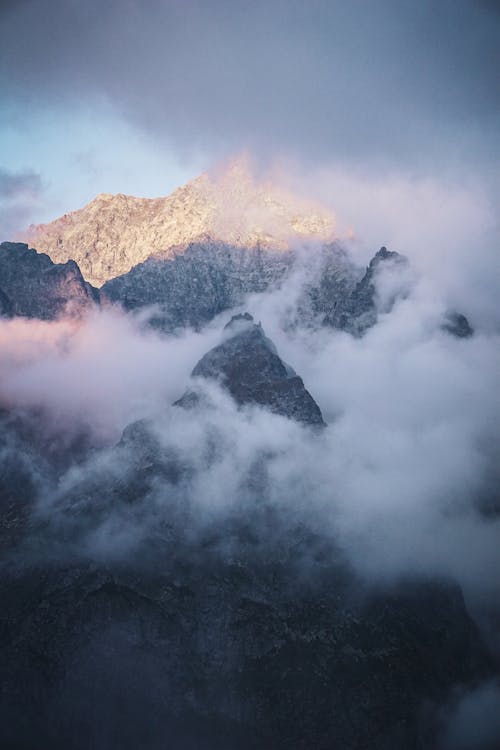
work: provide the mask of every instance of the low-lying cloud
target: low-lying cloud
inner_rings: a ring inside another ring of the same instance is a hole
[[[57,491],[42,493],[42,513],[62,523],[84,483],[93,482],[98,489],[86,494],[99,510],[97,523],[83,529],[80,543],[90,556],[122,555],[171,518],[176,506],[189,511],[193,531],[229,514],[244,514],[264,499],[293,522],[297,519],[340,544],[359,573],[370,581],[389,582],[406,575],[448,576],[460,582],[473,607],[488,608],[498,600],[499,545],[498,450],[500,343],[497,335],[480,329],[470,339],[458,339],[441,330],[445,304],[417,279],[410,292],[361,339],[339,331],[292,329],[284,325],[283,311],[291,290],[250,297],[246,305],[276,344],[280,355],[301,375],[330,426],[320,435],[258,407],[239,408],[215,386],[208,388],[209,407],[188,412],[170,404],[184,393],[192,367],[203,354],[219,341],[224,315],[202,332],[166,337],[144,327],[144,321],[107,308],[79,322],[1,321],[0,330],[3,352],[1,398],[4,408],[42,408],[56,432],[84,424],[104,450],[60,477]],[[136,469],[138,446],[112,449],[127,424],[145,416],[151,421],[148,430],[160,441],[162,455],[173,456],[189,478],[179,485],[161,477],[136,505],[117,506],[113,482],[125,487]]]
[[[32,170],[15,172],[0,167],[0,235],[2,239],[12,236],[29,222],[33,212],[40,202],[43,190],[43,183],[40,175]]]

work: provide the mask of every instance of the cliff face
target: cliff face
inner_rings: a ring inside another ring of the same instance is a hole
[[[3,242],[0,246],[0,314],[7,316],[21,316],[48,320],[56,318],[64,314],[79,314],[99,302],[99,292],[85,281],[75,261],[70,260],[63,264],[55,264],[46,254],[38,253],[24,244]]]
[[[265,335],[261,326],[254,323],[252,316],[246,314],[234,316],[225,328],[226,340],[208,352],[198,363],[193,370],[192,377],[213,380],[228,390],[238,404],[253,404],[262,406],[275,413],[308,425],[317,426],[325,426],[320,410],[310,393],[305,389],[302,379],[287,365],[280,358],[273,343]],[[197,399],[195,390],[189,391],[177,404],[182,405],[193,406]]]
[[[266,471],[272,456],[266,451],[240,476],[238,490],[223,481],[229,457],[224,448],[235,435],[221,423],[207,431],[201,456],[170,449],[171,431],[201,427],[204,404],[189,398],[189,410],[175,409],[175,422],[169,412],[164,423],[136,422],[127,427],[118,445],[67,472],[51,468],[32,428],[0,412],[0,476],[7,472],[12,480],[0,496],[0,690],[0,725],[4,747],[41,747],[107,750],[111,748],[161,750],[167,737],[172,748],[307,750],[314,748],[353,750],[425,750],[436,746],[433,723],[421,720],[458,685],[469,686],[492,675],[492,663],[457,586],[447,581],[411,579],[389,588],[362,583],[329,530],[310,526],[309,512],[297,517],[286,504],[273,501],[276,485]],[[221,345],[208,352],[193,369],[194,378],[218,380],[240,404],[254,404],[309,424],[323,424],[318,406],[249,315],[233,317]],[[201,519],[193,487],[203,495],[207,489],[202,472],[212,467],[219,477],[218,494],[226,513],[210,507]],[[278,383],[291,398],[277,407],[272,388]],[[124,556],[119,546],[141,528],[142,534]],[[297,406],[295,386],[299,386],[302,405],[306,394],[310,418]],[[44,512],[44,503],[36,503],[36,492],[56,498]],[[325,433],[310,429],[306,434],[313,448]],[[86,542],[92,537],[103,545],[95,556]],[[26,461],[16,466],[19,451]]]
[[[272,292],[291,281],[292,287],[286,325],[326,326],[341,329],[359,337],[378,320],[376,281],[387,271],[396,273],[407,268],[406,258],[381,247],[364,270],[354,264],[345,250],[337,243],[329,243],[317,248],[305,258],[303,254],[294,252],[239,248],[218,242],[194,242],[183,252],[170,258],[150,258],[127,273],[107,282],[101,289],[102,297],[123,306],[127,310],[136,310],[143,307],[156,306],[152,323],[168,332],[188,326],[200,328],[222,312],[243,305],[249,294]],[[387,301],[384,311],[389,312],[398,294]]]
[[[285,250],[298,239],[325,241],[333,237],[335,221],[331,212],[268,182],[254,180],[249,164],[242,158],[217,174],[203,174],[175,191],[168,197],[149,199],[123,195],[101,194],[82,209],[67,214],[51,223],[29,227],[24,238],[40,250],[47,253],[56,262],[64,262],[71,258],[77,262],[87,280],[97,286],[126,272],[152,255],[172,256],[175,248],[186,245],[195,240],[208,237],[238,247],[252,248],[257,247]]]

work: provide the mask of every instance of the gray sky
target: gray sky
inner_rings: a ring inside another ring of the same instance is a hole
[[[499,158],[500,92],[500,4],[481,0],[354,0],[264,1],[126,0],[21,0],[2,4],[0,19],[0,81],[2,97],[0,165],[12,174],[38,172],[47,194],[38,209],[57,213],[65,200],[71,203],[105,190],[147,194],[164,193],[223,155],[248,148],[264,161],[282,155],[299,160],[306,168],[329,164],[379,174],[397,171],[417,176],[439,174],[456,181],[464,174],[495,185]]]

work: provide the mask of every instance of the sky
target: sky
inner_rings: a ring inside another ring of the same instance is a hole
[[[230,155],[248,150],[262,171],[276,163],[295,189],[327,203],[366,248],[358,258],[363,265],[382,244],[410,256],[416,279],[411,292],[361,340],[337,331],[291,333],[282,322],[294,293],[293,279],[277,294],[256,296],[247,303],[285,359],[301,374],[329,424],[320,440],[260,408],[241,412],[220,392],[217,410],[204,414],[199,422],[169,405],[184,392],[193,366],[218,340],[226,315],[203,331],[165,340],[117,310],[101,309],[82,323],[3,320],[0,326],[2,399],[14,408],[44,408],[61,432],[90,423],[100,441],[113,445],[130,422],[143,416],[154,418],[163,440],[191,461],[203,456],[215,429],[224,450],[213,466],[197,466],[193,496],[203,520],[221,498],[240,503],[239,482],[264,449],[270,456],[270,497],[340,538],[358,572],[377,582],[414,572],[455,578],[478,610],[482,599],[498,601],[499,515],[486,519],[476,504],[493,499],[498,509],[499,337],[498,277],[500,117],[500,3],[496,0],[0,0],[0,242],[32,222],[47,221],[81,206],[103,191],[161,196]],[[448,747],[472,748],[463,727],[482,725],[484,712],[498,721],[499,687],[485,684],[456,704]],[[96,557],[116,553],[108,544],[123,520],[111,510],[105,526],[84,542]],[[450,307],[466,314],[476,332],[469,340],[455,339],[441,331],[443,316]],[[106,452],[76,474],[70,470],[64,477],[63,492],[99,471],[109,458]],[[158,520],[147,497],[144,529],[125,517],[123,548]]]
[[[4,0],[0,7],[0,219],[4,232],[11,233],[32,221],[49,220],[86,203],[100,192],[122,192],[146,196],[163,195],[219,160],[247,148],[262,164],[283,157],[293,162],[304,176],[320,170],[341,169],[359,179],[435,179],[482,187],[493,196],[498,187],[500,91],[500,7],[495,0],[422,0],[418,3],[407,0],[298,1],[160,0]]]

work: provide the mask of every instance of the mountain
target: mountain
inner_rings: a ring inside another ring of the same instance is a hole
[[[288,302],[284,326],[326,326],[340,329],[359,336],[378,321],[376,285],[380,277],[389,272],[396,274],[407,269],[408,263],[405,257],[384,247],[377,252],[366,269],[357,266],[338,242],[327,243],[311,252],[285,251],[239,248],[209,240],[192,243],[180,254],[169,258],[152,257],[125,274],[109,281],[101,289],[102,297],[131,311],[153,306],[152,323],[163,330],[171,332],[178,328],[189,326],[199,329],[220,313],[245,304],[248,295],[275,291],[289,284]],[[385,302],[384,312],[390,312],[397,296],[396,294]]]
[[[176,409],[128,426],[117,446],[96,452],[77,466],[53,469],[32,425],[1,412],[0,476],[10,479],[0,494],[0,693],[0,739],[1,747],[148,750],[166,747],[215,750],[342,748],[348,750],[425,750],[435,746],[436,711],[459,684],[464,690],[493,675],[493,661],[465,607],[460,589],[448,581],[411,578],[391,587],[371,587],[360,581],[330,531],[311,527],[306,494],[303,514],[293,513],[286,500],[276,503],[277,480],[267,466],[283,452],[277,440],[273,454],[263,450],[244,472],[227,446],[235,439],[233,427],[216,421],[203,431],[203,402],[185,395]],[[320,411],[296,374],[279,358],[272,343],[248,315],[238,315],[226,327],[222,344],[208,352],[193,369],[194,379],[218,379],[241,405],[252,403],[312,425],[323,425]],[[200,432],[199,451],[183,451],[175,437]],[[202,504],[215,476],[218,507]],[[312,450],[325,433],[316,429],[308,434]],[[223,480],[234,471],[239,485]]]
[[[290,298],[290,315],[299,317],[302,323],[317,317],[326,318],[333,305],[341,309],[345,300],[350,296],[363,272],[350,259],[346,252],[336,243],[327,244],[309,253],[256,248],[239,248],[224,243],[208,240],[190,244],[183,252],[170,258],[150,258],[127,273],[104,284],[101,290],[103,298],[122,305],[126,310],[136,310],[144,307],[155,306],[153,322],[164,330],[170,331],[187,326],[200,328],[220,313],[244,304],[247,296],[275,290],[283,286],[297,273],[302,292],[299,299]]]
[[[200,328],[220,313],[242,304],[247,294],[263,292],[280,284],[288,275],[293,265],[293,254],[289,251],[280,252],[269,250],[242,248],[210,240],[191,243],[179,253],[169,258],[151,257],[125,274],[109,281],[101,287],[103,297],[122,306],[127,310],[137,310],[143,307],[155,306],[154,322],[165,331],[188,326]]]
[[[0,246],[0,314],[7,316],[21,316],[47,320],[54,319],[62,315],[77,315],[99,303],[99,293],[83,277],[77,264],[73,259],[63,264],[55,264],[46,254],[38,253],[25,244],[4,242]]]
[[[222,168],[201,175],[164,198],[138,198],[121,194],[101,194],[82,209],[67,214],[51,223],[30,227],[25,236],[31,244],[58,262],[76,261],[86,279],[102,288],[103,298],[119,304],[127,310],[155,307],[151,323],[167,332],[188,326],[198,329],[222,312],[246,305],[246,296],[278,289],[293,277],[295,286],[299,277],[299,294],[293,293],[285,325],[323,325],[341,329],[359,337],[376,322],[380,312],[390,312],[398,293],[380,306],[376,291],[380,275],[406,265],[403,257],[382,247],[365,270],[357,266],[335,238],[335,218],[332,212],[267,180],[257,179],[247,158],[239,157]],[[443,322],[443,331],[463,337],[472,335],[467,319],[457,321],[453,316]],[[0,310],[9,311],[9,302],[0,295]]]
[[[377,276],[388,270],[401,270],[407,266],[407,259],[395,251],[388,251],[386,247],[382,247],[371,260],[363,276],[349,295],[342,304],[338,305],[333,316],[326,316],[324,322],[348,331],[356,335],[362,335],[367,329],[376,324],[378,315],[376,296],[376,288]],[[386,300],[385,311],[389,313],[401,291]]]
[[[256,325],[251,315],[246,313],[234,316],[225,327],[225,341],[208,352],[198,363],[192,371],[192,377],[216,381],[229,391],[231,395],[239,405],[252,404],[263,406],[273,412],[309,425],[325,426],[319,407],[305,388],[302,380],[291,367],[281,360],[272,341],[266,337],[260,324]],[[195,389],[191,389],[176,404],[191,407],[197,403],[199,399]]]
[[[338,748],[345,750],[423,750],[436,746],[436,712],[456,686],[467,688],[493,675],[492,659],[468,613],[459,587],[448,581],[414,578],[390,587],[370,587],[359,579],[328,529],[315,529],[307,495],[299,517],[285,501],[276,503],[276,481],[266,469],[275,456],[264,450],[245,472],[227,447],[234,439],[233,427],[211,421],[209,431],[202,430],[203,404],[189,398],[187,406],[128,426],[117,447],[97,453],[73,471],[45,478],[41,502],[33,516],[23,512],[35,489],[32,467],[39,467],[32,433],[6,419],[0,460],[10,472],[16,450],[27,440],[31,449],[19,474],[25,485],[10,484],[5,498],[0,494],[0,667],[0,721],[2,746],[23,748],[161,750],[167,737],[171,748],[226,750]],[[323,423],[318,408],[250,315],[231,319],[224,342],[202,358],[192,373],[197,379],[221,378],[239,403],[255,403],[286,414],[286,402],[275,399],[277,383],[291,396],[289,417],[303,419],[305,402],[315,424]],[[175,449],[177,433],[200,432],[199,451]],[[215,477],[218,508],[205,503]],[[312,450],[325,433],[317,430],[308,434]],[[238,486],[224,479],[236,472]],[[14,543],[18,557],[8,557]]]
[[[464,315],[453,310],[451,310],[446,313],[444,321],[441,327],[442,330],[458,338],[469,338],[475,333],[468,320]]]
[[[248,160],[240,157],[218,172],[204,173],[166,197],[149,199],[123,195],[100,194],[84,208],[67,214],[50,223],[30,227],[23,239],[47,254],[56,262],[76,261],[86,279],[97,286],[128,271],[151,256],[171,257],[183,247],[196,240],[211,238],[235,247],[286,250],[297,240],[325,241],[333,238],[335,222],[333,214],[323,207],[297,196],[267,180],[260,181],[255,178]]]

